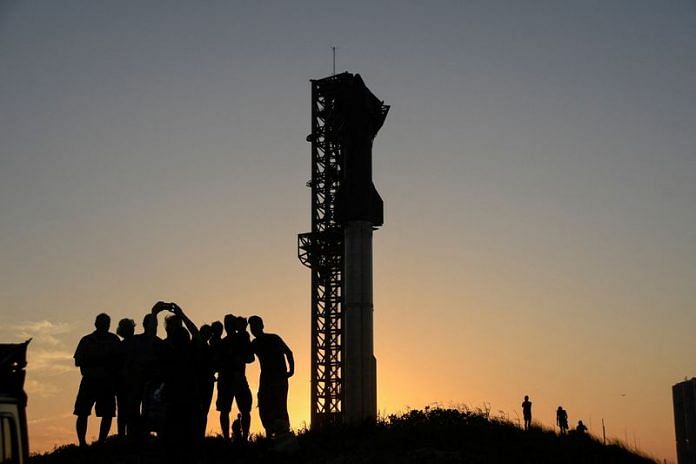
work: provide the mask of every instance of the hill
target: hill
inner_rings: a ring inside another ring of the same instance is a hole
[[[342,427],[313,431],[300,431],[296,436],[275,442],[258,436],[245,446],[230,444],[218,437],[206,438],[200,463],[208,464],[229,463],[301,463],[305,464],[390,463],[588,463],[655,463],[652,459],[634,453],[617,444],[604,445],[593,437],[573,435],[559,436],[552,431],[538,428],[526,432],[508,421],[489,417],[487,413],[445,409],[433,409],[422,411],[415,410],[399,416],[390,416],[375,425],[356,427]],[[154,440],[137,450],[125,442],[113,438],[102,445],[93,445],[84,449],[71,445],[61,447],[50,453],[32,456],[30,464],[54,464],[133,463],[164,464],[159,455],[158,445]]]

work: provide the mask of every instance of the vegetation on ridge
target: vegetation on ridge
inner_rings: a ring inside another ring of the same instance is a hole
[[[534,427],[527,432],[505,419],[490,417],[487,411],[475,411],[436,408],[423,410],[413,410],[401,415],[391,415],[374,425],[354,427],[335,427],[318,430],[301,430],[296,436],[274,441],[255,436],[246,446],[231,444],[218,437],[206,438],[200,462],[205,464],[248,463],[318,464],[379,463],[600,463],[655,463],[652,459],[636,454],[617,444],[604,445],[592,436],[572,434],[560,436],[552,431]],[[81,449],[73,445],[63,446],[50,453],[32,456],[30,464],[134,463],[162,464],[157,442],[153,439],[136,451],[132,444],[112,437],[103,445],[94,445]]]

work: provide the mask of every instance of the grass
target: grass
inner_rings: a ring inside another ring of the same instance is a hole
[[[208,437],[204,443],[199,462],[206,464],[238,463],[331,464],[366,463],[431,463],[435,464],[456,463],[618,463],[655,463],[652,459],[635,453],[616,443],[604,445],[593,437],[572,435],[559,436],[552,431],[540,428],[525,431],[505,418],[492,418],[488,411],[473,411],[456,409],[426,408],[384,418],[372,425],[335,427],[319,430],[301,430],[293,437],[274,441],[255,436],[247,446],[232,445],[219,437]],[[30,464],[91,464],[96,463],[131,464],[165,464],[161,457],[159,444],[153,439],[137,449],[132,444],[113,438],[101,445],[94,445],[81,449],[73,445],[63,446],[50,453],[32,456]]]

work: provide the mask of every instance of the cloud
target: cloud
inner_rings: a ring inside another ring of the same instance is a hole
[[[75,370],[72,353],[67,351],[34,349],[29,351],[28,358],[28,365],[27,370],[33,373],[50,374],[55,375],[73,371]]]
[[[40,320],[36,321],[23,321],[12,323],[0,323],[0,338],[3,342],[10,341],[21,341],[32,338],[27,354],[28,365],[27,370],[34,381],[37,375],[42,384],[27,382],[28,391],[33,388],[33,393],[39,396],[51,395],[50,383],[45,382],[45,377],[53,376],[75,371],[73,359],[72,346],[74,339],[75,324],[67,322],[54,322],[47,320]]]
[[[67,323],[58,323],[45,320],[39,321],[27,321],[11,324],[4,324],[0,332],[3,338],[8,338],[20,340],[24,340],[32,338],[32,346],[41,345],[56,347],[64,345],[59,336],[70,333],[73,329],[73,324]]]
[[[52,383],[48,382],[42,382],[32,379],[28,379],[25,383],[25,390],[30,397],[35,396],[45,398],[51,397],[57,394],[61,390],[57,386]]]

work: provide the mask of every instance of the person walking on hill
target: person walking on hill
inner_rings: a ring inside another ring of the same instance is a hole
[[[74,407],[74,413],[77,417],[76,422],[76,432],[80,446],[86,446],[86,437],[88,418],[94,405],[97,417],[101,417],[98,442],[104,442],[108,436],[115,413],[115,406],[116,374],[118,370],[118,349],[120,341],[117,335],[109,332],[111,318],[106,313],[100,313],[95,320],[95,331],[83,337],[78,344],[74,355],[75,365],[80,368],[82,377]]]
[[[532,418],[532,403],[527,395],[525,395],[524,400],[521,406],[522,406],[524,423],[524,430],[528,430],[531,426]]]
[[[567,411],[560,406],[559,406],[556,413],[556,422],[559,428],[561,435],[565,435],[568,430],[568,418]]]
[[[259,359],[261,370],[260,375],[258,397],[259,415],[268,437],[275,437],[289,432],[290,426],[287,408],[288,380],[294,373],[294,360],[293,353],[281,338],[277,335],[264,332],[264,322],[259,316],[253,316],[249,318],[250,329],[255,338],[252,343],[253,352]]]

